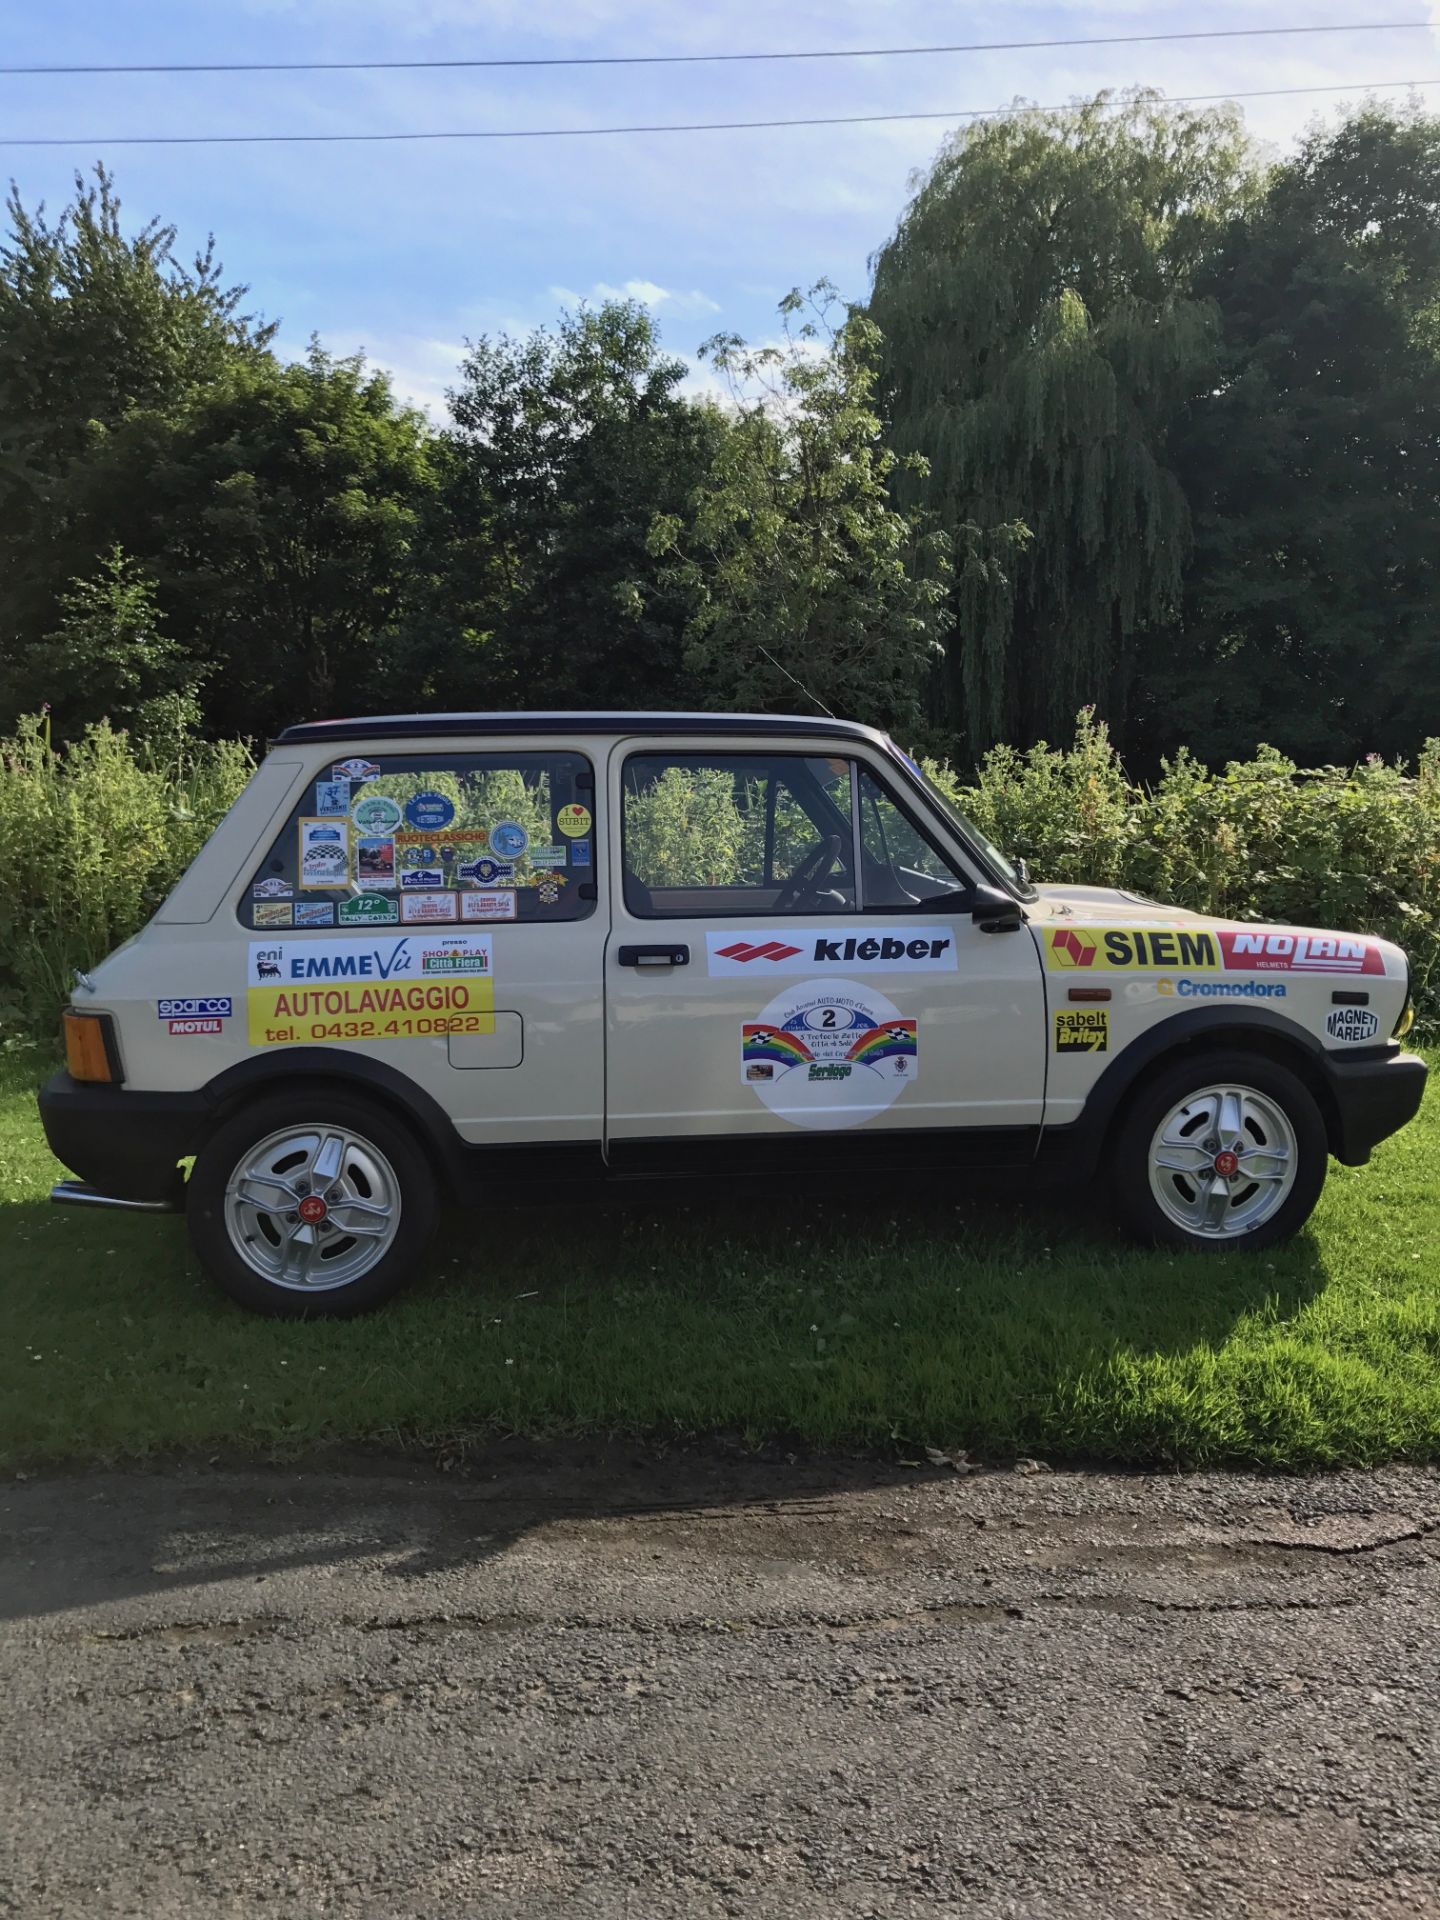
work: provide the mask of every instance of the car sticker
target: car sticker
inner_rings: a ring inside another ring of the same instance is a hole
[[[389,837],[363,837],[357,840],[355,848],[355,882],[361,889],[382,890],[394,889],[396,881],[395,841]]]
[[[460,894],[461,918],[467,921],[512,920],[517,916],[518,896],[514,890],[467,891]]]
[[[249,943],[247,982],[247,1030],[250,1045],[260,1047],[344,1040],[385,1041],[437,1036],[452,1032],[493,1034],[493,955],[490,933],[476,931],[436,932],[373,937],[261,941]]]
[[[299,864],[298,885],[302,890],[331,889],[348,884],[350,868],[348,823],[329,817],[302,817],[299,821]]]
[[[1062,1009],[1054,1014],[1054,1050],[1056,1054],[1080,1053],[1087,1054],[1106,1054],[1109,1049],[1109,1010],[1105,1008],[1088,1009]]]
[[[388,795],[363,793],[354,803],[351,812],[356,828],[362,833],[375,835],[391,833],[401,825],[402,813],[399,804]]]
[[[740,1077],[767,1108],[785,1120],[804,1128],[830,1130],[855,1126],[887,1109],[919,1075],[918,1021],[903,1017],[889,999],[852,980],[810,981],[784,990],[771,1000],[756,1019],[743,1023],[740,1035]]]
[[[457,917],[456,894],[452,891],[428,891],[403,895],[401,901],[401,920],[406,923],[455,921]]]
[[[1346,1044],[1365,1044],[1375,1040],[1379,1032],[1380,1023],[1378,1017],[1367,1009],[1355,1007],[1341,1007],[1332,1011],[1326,1018],[1325,1031],[1330,1038]]]
[[[318,779],[315,785],[315,813],[319,816],[347,816],[350,810],[351,798],[351,782],[347,779],[334,779],[327,781]]]
[[[816,929],[808,924],[707,933],[707,965],[711,977],[764,977],[769,974],[812,973],[831,966],[838,972],[908,973],[957,970],[954,937],[932,925],[910,925]]]
[[[556,817],[556,826],[561,835],[568,839],[584,837],[590,833],[593,822],[590,809],[579,803],[573,803],[560,807]]]

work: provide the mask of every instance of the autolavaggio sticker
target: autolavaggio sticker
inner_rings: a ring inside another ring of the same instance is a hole
[[[345,1040],[381,1041],[494,1031],[491,935],[482,932],[416,933],[394,937],[257,941],[250,944],[247,989],[248,1041],[254,1047]]]
[[[919,1075],[918,1022],[904,1017],[886,997],[852,980],[809,982],[777,994],[754,1021],[745,1022],[740,1035],[740,1078],[773,1113],[805,1128],[831,1130],[858,1125],[888,1108]]]

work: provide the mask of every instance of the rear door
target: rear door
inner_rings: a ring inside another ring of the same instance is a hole
[[[1024,1158],[1033,1152],[1043,1109],[1046,1058],[1042,979],[1036,947],[1026,931],[983,933],[954,898],[977,878],[896,768],[852,743],[819,753],[814,743],[714,739],[624,740],[612,750],[607,777],[611,928],[606,956],[606,1153],[614,1172],[886,1163]]]

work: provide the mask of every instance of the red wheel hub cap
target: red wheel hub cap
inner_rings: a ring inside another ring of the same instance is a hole
[[[300,1219],[307,1224],[317,1224],[325,1219],[328,1210],[324,1199],[318,1195],[306,1195],[300,1202],[297,1209]]]
[[[1227,1178],[1233,1177],[1238,1170],[1239,1162],[1237,1154],[1229,1150],[1224,1150],[1216,1154],[1214,1161],[1214,1171],[1222,1177]]]

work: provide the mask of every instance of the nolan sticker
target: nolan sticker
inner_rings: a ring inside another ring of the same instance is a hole
[[[1221,960],[1215,935],[1208,931],[1137,929],[1082,929],[1066,927],[1046,930],[1044,936],[1047,964],[1052,970],[1100,972],[1183,968],[1189,971],[1219,970]]]
[[[768,1109],[787,1121],[804,1128],[828,1130],[857,1125],[888,1108],[919,1075],[918,1022],[901,1016],[889,999],[854,980],[812,981],[776,995],[755,1020],[743,1023],[740,1036],[740,1078]]]
[[[220,1020],[231,1017],[234,1008],[231,997],[195,996],[162,999],[156,1002],[158,1018],[169,1020],[198,1018]]]
[[[1237,999],[1258,1000],[1287,998],[1288,990],[1284,983],[1252,980],[1202,980],[1162,978],[1156,982],[1156,991],[1160,996],[1187,999]]]
[[[1326,1018],[1325,1031],[1331,1039],[1347,1044],[1362,1044],[1373,1041],[1379,1032],[1380,1022],[1376,1015],[1367,1009],[1355,1007],[1341,1007],[1332,1011]]]
[[[375,939],[311,939],[250,943],[248,961],[248,1040],[253,1047],[345,1040],[370,1041],[442,1036],[451,1032],[490,1033],[494,1031],[491,936],[480,931],[443,936],[405,935]]]
[[[1104,1008],[1091,1009],[1069,1009],[1057,1011],[1054,1017],[1054,1051],[1058,1054],[1103,1054],[1109,1051],[1109,1010]]]
[[[1385,975],[1384,956],[1377,946],[1363,938],[1287,931],[1257,930],[1249,931],[1223,931],[1218,936],[1227,971],[1280,971],[1331,974]]]
[[[711,976],[760,978],[768,974],[812,973],[826,967],[857,973],[900,973],[954,971],[957,964],[953,937],[930,926],[883,926],[870,929],[760,929],[707,934],[708,971]]]

